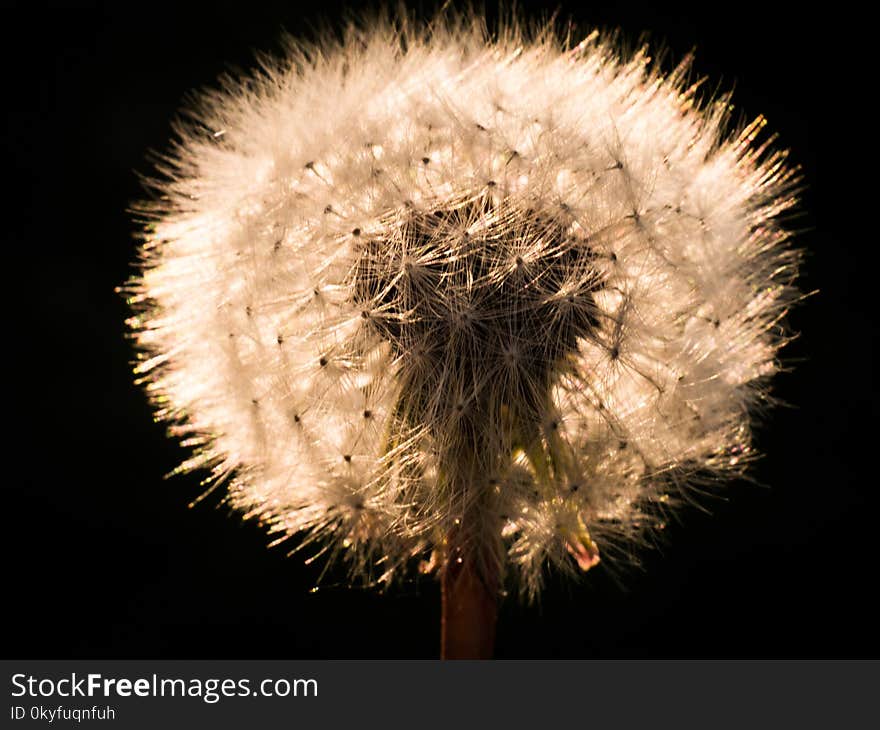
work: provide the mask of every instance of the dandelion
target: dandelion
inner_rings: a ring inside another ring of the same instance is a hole
[[[686,61],[665,75],[642,50],[624,59],[613,44],[594,33],[573,47],[548,29],[530,33],[512,24],[492,36],[473,16],[439,18],[422,31],[406,21],[353,24],[340,41],[290,45],[283,59],[264,63],[261,72],[204,95],[160,168],[156,200],[141,207],[148,220],[140,272],[129,284],[141,376],[161,418],[194,452],[179,470],[205,469],[240,512],[263,523],[281,542],[297,535],[297,550],[347,563],[353,579],[381,585],[417,566],[443,580],[445,656],[489,655],[501,585],[516,584],[526,599],[538,595],[548,566],[574,574],[643,541],[690,487],[742,471],[752,454],[750,420],[762,403],[785,336],[779,323],[791,301],[796,259],[778,218],[793,205],[794,174],[760,136],[763,118],[729,132],[729,99],[698,102]]]

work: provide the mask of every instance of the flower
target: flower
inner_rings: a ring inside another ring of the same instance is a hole
[[[547,31],[532,34],[510,25],[493,37],[467,16],[436,21],[425,30],[390,22],[351,26],[342,41],[291,45],[286,56],[253,76],[204,95],[162,167],[156,199],[141,209],[150,217],[139,274],[128,284],[140,361],[136,368],[169,431],[195,450],[180,470],[207,469],[237,509],[267,525],[281,540],[300,534],[300,546],[348,560],[353,577],[382,584],[419,559],[428,571],[450,560],[475,564],[483,576],[513,572],[528,597],[539,593],[546,563],[566,571],[586,570],[645,535],[692,485],[739,472],[752,454],[750,426],[786,338],[779,324],[791,301],[797,257],[778,218],[794,204],[795,173],[758,137],[764,118],[728,133],[729,99],[700,103],[687,83],[688,61],[664,75],[643,51],[625,59],[595,32],[572,48]]]

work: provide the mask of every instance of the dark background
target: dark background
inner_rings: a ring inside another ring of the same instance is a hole
[[[2,254],[5,299],[6,399],[13,401],[3,482],[5,622],[4,655],[20,658],[274,658],[435,657],[439,642],[439,590],[426,578],[382,594],[343,588],[339,573],[311,593],[318,571],[265,546],[266,536],[210,499],[189,510],[187,503],[200,493],[197,475],[163,479],[185,456],[180,447],[165,437],[130,374],[131,349],[123,334],[127,307],[114,290],[132,273],[136,229],[126,208],[143,194],[136,173],[150,173],[147,151],[164,149],[172,133],[170,121],[190,90],[210,84],[223,71],[253,67],[253,50],[277,50],[280,28],[300,34],[323,18],[338,20],[342,4],[327,0],[309,3],[211,3],[185,9],[153,3],[55,7],[39,3],[5,4],[2,15],[4,116]],[[802,4],[780,8],[715,3],[657,8],[661,3],[566,3],[559,8],[583,24],[622,28],[630,42],[646,30],[677,59],[696,46],[696,73],[708,75],[711,88],[734,89],[737,112],[747,118],[763,112],[805,175],[799,243],[808,250],[802,288],[821,291],[795,310],[789,322],[803,335],[784,352],[793,372],[777,377],[775,394],[787,402],[759,432],[758,447],[768,454],[753,471],[762,486],[737,482],[705,511],[683,510],[662,549],[644,554],[644,567],[613,575],[603,564],[577,586],[552,580],[538,607],[503,604],[498,630],[498,657],[880,657],[876,610],[869,599],[877,576],[874,445],[873,311],[867,305],[872,210],[855,203],[860,164],[848,117],[862,115],[849,75],[845,24]],[[519,3],[529,13],[542,12],[535,2]]]

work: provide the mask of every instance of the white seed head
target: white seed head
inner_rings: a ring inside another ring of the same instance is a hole
[[[302,544],[349,560],[354,576],[379,583],[446,549],[451,536],[486,569],[516,572],[527,596],[538,593],[545,564],[584,569],[620,549],[657,524],[669,503],[693,482],[740,470],[751,453],[749,424],[784,339],[779,322],[791,301],[796,257],[776,219],[793,205],[793,175],[779,154],[754,141],[764,120],[726,132],[727,99],[700,104],[686,85],[687,63],[664,75],[642,52],[626,59],[595,34],[571,48],[548,31],[530,34],[511,26],[491,37],[468,17],[438,21],[424,32],[385,22],[351,27],[342,42],[290,46],[286,56],[250,78],[205,95],[162,170],[158,201],[143,206],[150,219],[140,274],[127,286],[138,315],[131,320],[142,357],[138,367],[161,418],[197,449],[183,469],[205,468],[227,485],[230,502],[283,537],[303,534]]]

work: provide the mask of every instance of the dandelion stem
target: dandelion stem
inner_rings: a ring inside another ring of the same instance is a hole
[[[493,655],[497,614],[497,575],[487,577],[481,574],[468,552],[457,555],[453,550],[443,570],[442,577],[441,659],[490,659]]]

